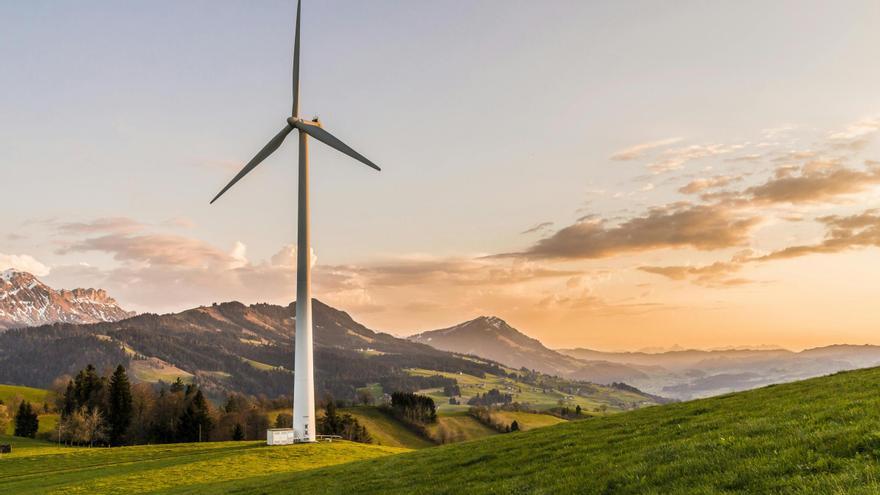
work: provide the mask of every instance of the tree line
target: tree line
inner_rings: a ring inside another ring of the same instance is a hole
[[[217,403],[212,403],[197,383],[185,383],[179,378],[173,383],[131,383],[124,366],[118,365],[112,373],[100,374],[95,366],[89,364],[72,378],[56,380],[54,405],[43,404],[43,412],[58,411],[60,418],[51,436],[52,440],[71,445],[110,446],[212,441],[264,440],[269,427],[292,428],[292,415],[286,412],[277,413],[274,423],[269,422],[270,412],[293,407],[290,398],[285,396],[274,399],[232,393]],[[338,413],[338,402],[329,397],[324,402],[325,410],[317,425],[319,434],[338,435],[350,441],[371,442],[371,437],[367,429],[348,413]],[[38,411],[31,403],[21,400],[15,415],[15,435],[34,438],[39,428]],[[0,427],[5,428],[6,406],[0,403]]]
[[[408,392],[393,392],[391,396],[390,410],[395,417],[411,424],[419,424],[423,425],[436,422],[436,407],[433,399],[429,397]]]
[[[511,404],[513,401],[513,396],[510,394],[503,393],[496,389],[492,389],[482,395],[478,393],[468,400],[468,405],[477,406],[487,406]]]
[[[54,434],[59,442],[82,445],[119,445],[205,441],[210,438],[216,424],[216,413],[198,386],[194,384],[184,384],[180,379],[169,385],[156,388],[146,384],[131,385],[124,366],[118,365],[110,376],[101,376],[93,365],[89,364],[68,382],[56,405],[61,416]]]

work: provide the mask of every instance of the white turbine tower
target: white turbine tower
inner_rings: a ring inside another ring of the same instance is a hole
[[[309,176],[308,161],[308,140],[309,136],[377,170],[380,168],[322,128],[317,118],[308,122],[299,117],[299,86],[300,22],[301,0],[298,0],[293,63],[293,100],[291,117],[286,120],[287,124],[217,195],[211,202],[212,204],[231,187],[280,147],[288,134],[297,129],[299,134],[298,215],[296,320],[295,327],[295,371],[293,405],[293,427],[296,435],[300,440],[312,442],[316,440],[314,386],[312,314],[310,282]]]

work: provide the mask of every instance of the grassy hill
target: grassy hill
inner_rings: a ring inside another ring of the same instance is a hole
[[[0,436],[0,443],[13,443],[13,454],[0,456],[0,493],[31,494],[74,494],[203,493],[203,486],[282,473],[289,473],[402,452],[406,449],[341,442],[268,448],[263,442],[227,442],[128,447],[110,449],[102,448],[66,448],[39,441]]]
[[[436,423],[427,427],[429,435],[441,443],[450,443],[474,440],[498,434],[495,430],[483,424],[465,412],[446,412],[439,415]]]
[[[344,409],[340,412],[352,414],[361,424],[365,426],[373,439],[373,444],[412,449],[419,449],[434,446],[435,444],[423,438],[409,429],[399,421],[385,414],[373,407],[356,407]]]
[[[20,397],[24,400],[28,401],[38,406],[42,405],[47,400],[48,390],[36,388],[12,385],[6,385],[0,384],[0,400],[7,402],[16,397]]]
[[[277,493],[461,493],[465,486],[467,493],[612,493],[619,494],[718,493],[879,493],[880,483],[880,369],[869,369],[696,401],[656,407],[518,433],[495,436],[478,441],[450,445],[343,465],[206,487],[204,493],[272,494]]]

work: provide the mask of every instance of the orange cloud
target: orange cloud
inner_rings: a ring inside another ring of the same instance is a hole
[[[788,247],[755,259],[755,261],[766,261],[796,257],[819,253],[835,253],[851,249],[870,247],[880,247],[880,210],[872,209],[855,215],[847,216],[828,216],[817,219],[826,226],[826,237],[821,243]]]
[[[676,137],[642,143],[613,153],[610,158],[617,161],[628,161],[637,159],[642,157],[650,151],[676,143],[682,140],[682,138]]]
[[[531,258],[582,259],[603,258],[628,253],[669,248],[693,248],[701,250],[713,250],[742,245],[747,242],[751,230],[761,219],[755,216],[740,216],[724,205],[693,205],[686,202],[651,209],[643,216],[629,219],[617,225],[610,226],[603,220],[587,219],[566,227],[539,241],[526,251],[504,256],[522,256]]]
[[[686,194],[693,194],[702,192],[706,190],[725,186],[737,181],[742,180],[742,177],[726,175],[727,176],[717,176],[706,178],[695,179],[679,189],[679,192]]]
[[[758,203],[802,203],[829,202],[842,195],[858,193],[864,191],[873,185],[880,184],[880,166],[870,166],[863,170],[843,167],[831,162],[817,162],[813,161],[804,165],[797,174],[791,167],[782,167],[778,169],[776,175],[763,184],[745,189],[744,194],[745,199]]]

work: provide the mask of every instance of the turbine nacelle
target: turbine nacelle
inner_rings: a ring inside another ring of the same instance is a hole
[[[313,126],[315,126],[323,128],[323,127],[318,117],[316,116],[310,121],[297,117],[290,117],[286,119],[287,123],[292,127],[298,128],[298,124]]]

